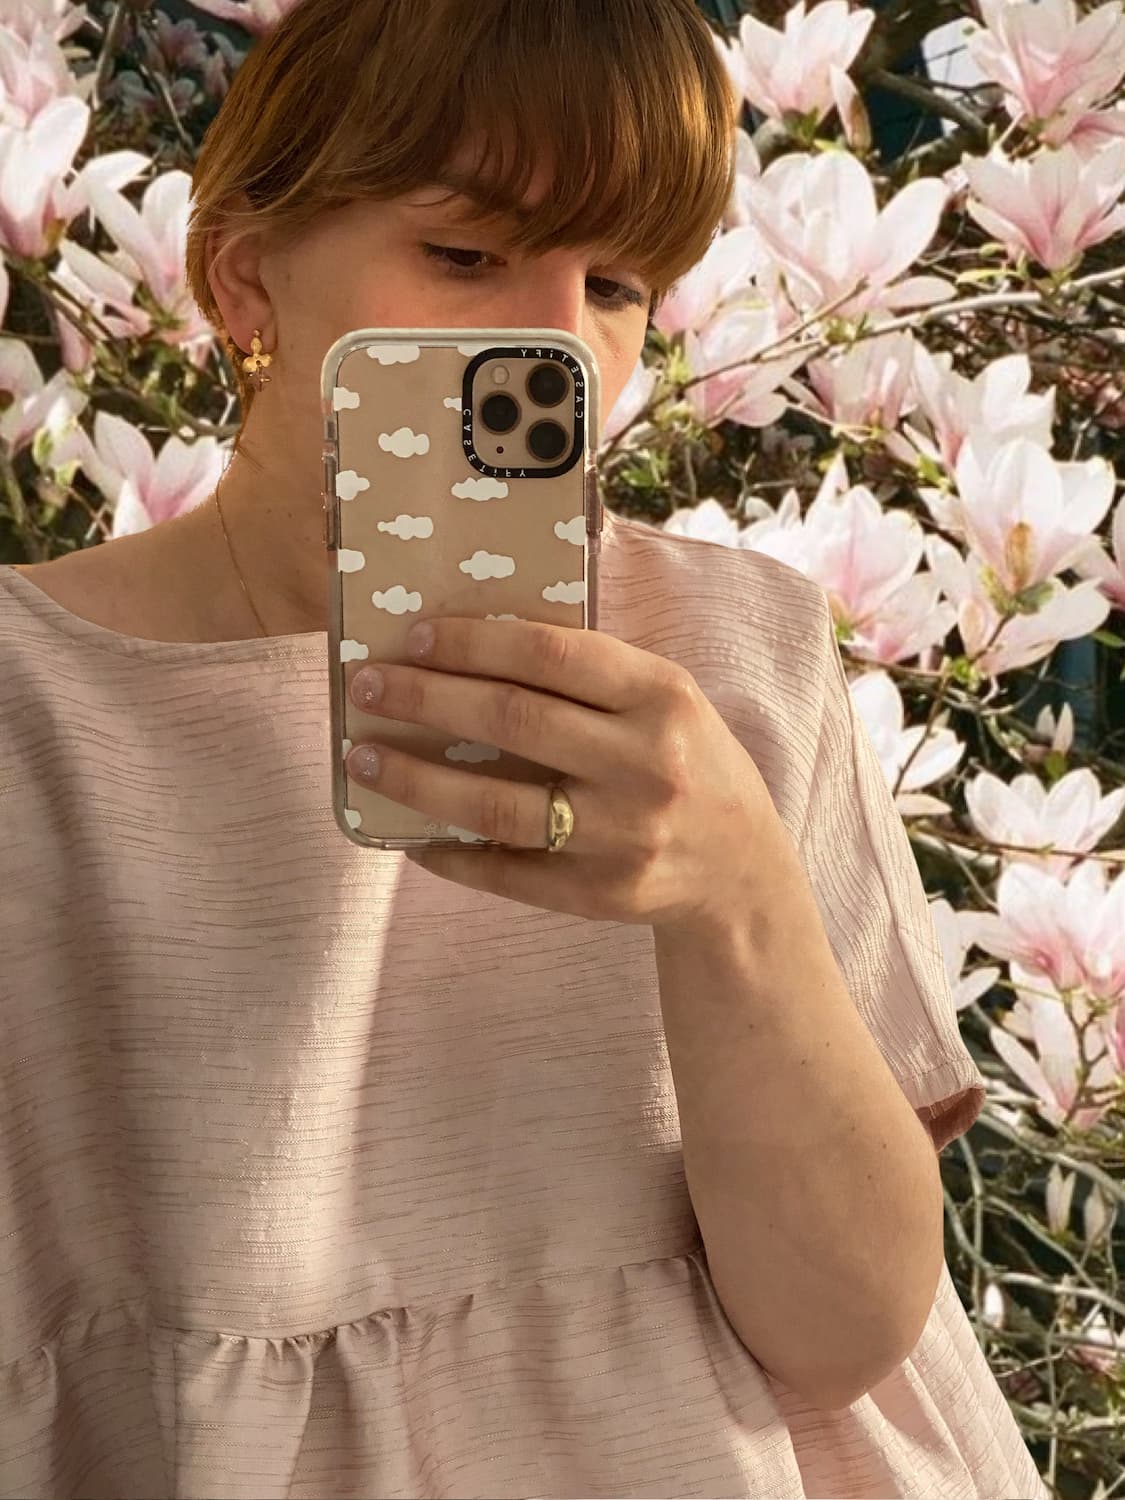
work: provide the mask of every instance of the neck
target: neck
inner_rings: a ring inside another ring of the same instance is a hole
[[[247,419],[239,449],[232,458],[219,483],[219,497],[233,555],[225,565],[234,573],[244,618],[253,628],[243,633],[261,633],[236,577],[239,573],[269,635],[285,635],[327,630],[328,618],[328,560],[323,533],[322,469],[315,430],[303,444],[290,433],[288,440],[273,431],[256,403]],[[200,522],[211,529],[225,552],[226,544],[217,514],[200,516]],[[215,508],[214,498],[198,509],[207,513]]]

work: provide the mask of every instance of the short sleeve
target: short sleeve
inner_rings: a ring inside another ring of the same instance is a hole
[[[823,689],[823,707],[808,805],[797,847],[813,887],[834,955],[856,1006],[905,1095],[928,1130],[938,1151],[969,1129],[980,1113],[985,1099],[985,1081],[964,1042],[928,900],[906,830],[871,740],[853,702],[826,598],[824,614],[829,654]]]

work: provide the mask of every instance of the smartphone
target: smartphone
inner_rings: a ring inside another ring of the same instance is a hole
[[[329,553],[329,661],[333,811],[342,833],[356,844],[379,849],[497,847],[503,844],[398,803],[349,777],[344,761],[352,745],[369,737],[424,760],[475,774],[550,785],[558,771],[490,745],[358,709],[349,700],[350,680],[365,662],[409,663],[404,640],[414,621],[451,615],[500,620],[528,619],[576,628],[596,628],[597,563],[603,525],[596,470],[600,389],[596,360],[586,343],[566,330],[517,328],[369,329],[350,330],[330,346],[322,365],[325,542]],[[544,794],[544,841],[546,845],[548,798]]]

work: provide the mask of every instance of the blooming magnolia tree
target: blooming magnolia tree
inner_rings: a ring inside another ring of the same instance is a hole
[[[1069,0],[892,0],[878,13],[836,0],[785,7],[764,2],[715,44],[756,125],[737,136],[737,186],[710,250],[658,308],[644,353],[605,430],[601,459],[607,504],[672,532],[768,553],[816,581],[828,594],[853,694],[921,862],[964,1031],[991,1085],[981,1121],[944,1156],[950,1261],[985,1348],[1048,1478],[1068,1494],[1110,1495],[1124,1460],[1125,1307],[1113,1289],[1124,1268],[1115,1227],[1125,1149],[1125,755],[1110,717],[1081,735],[1059,667],[1074,642],[1092,646],[1101,682],[1120,694],[1125,576],[1125,513],[1114,472],[1125,426],[1121,265],[1125,256],[1125,17],[1120,0],[1082,9]],[[277,22],[292,0],[195,0],[199,20],[175,22],[143,1],[0,0],[0,536],[4,561],[33,560],[158,524],[200,503],[216,484],[236,428],[234,389],[217,343],[184,284],[184,248],[193,152],[246,51],[209,27],[211,16],[242,27],[247,45]],[[888,162],[874,149],[866,99],[876,86],[941,119],[942,135]],[[940,86],[894,71],[927,32],[961,16],[975,83]]]

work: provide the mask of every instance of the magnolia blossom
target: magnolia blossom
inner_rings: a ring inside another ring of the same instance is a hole
[[[141,33],[142,45],[147,55],[156,52],[172,73],[185,69],[199,69],[205,67],[211,54],[197,23],[193,20],[184,18],[174,22],[164,11],[158,9],[153,12],[155,39],[146,32]]]
[[[847,0],[822,0],[807,16],[805,0],[801,0],[786,13],[782,32],[763,24],[748,13],[741,18],[738,43],[730,46],[717,39],[718,46],[738,91],[765,115],[781,120],[792,115],[818,123],[845,96],[839,93],[838,76],[844,74],[862,48],[876,15],[871,9],[850,10]]]
[[[811,361],[806,374],[816,396],[809,405],[839,428],[871,427],[883,433],[892,433],[913,403],[911,382],[915,341],[909,329],[860,341],[844,351]]]
[[[885,511],[866,487],[839,488],[846,477],[842,463],[833,464],[803,519],[797,491],[789,491],[775,512],[744,527],[737,544],[766,553],[814,579],[826,592],[835,622],[854,656],[889,664],[916,655],[942,641],[956,623],[953,607],[939,602],[940,583],[934,576],[916,573],[925,540],[918,522],[905,510]]]
[[[971,923],[974,914],[956,911],[944,897],[929,901],[929,908],[941,950],[955,1008],[959,1011],[966,1008],[996,983],[1001,973],[1000,967],[991,965],[976,967],[967,974],[963,973],[966,954],[973,941]]]
[[[74,96],[63,95],[43,107],[27,127],[0,126],[0,245],[22,256],[36,259],[48,255],[69,223],[89,207],[89,190],[100,185],[115,189],[132,180],[149,162],[146,156],[127,150],[106,153],[87,162],[67,186],[62,182],[86,136],[90,118],[89,106]]]
[[[906,727],[904,708],[900,692],[887,672],[877,669],[862,674],[850,683],[851,696],[881,764],[888,786],[899,789],[895,798],[897,809],[905,816],[949,813],[948,803],[918,790],[948,776],[957,767],[966,747],[945,724],[947,715],[940,715],[935,728],[922,724]]]
[[[1053,147],[1065,141],[1091,105],[1111,94],[1125,74],[1125,20],[1119,0],[1099,4],[1081,19],[1073,0],[979,0],[985,27],[976,29],[968,41],[968,52],[984,73],[1004,88],[1006,108],[1013,119],[1040,123],[1044,140]]]
[[[0,0],[0,27],[28,43],[39,30],[46,30],[56,41],[62,41],[81,28],[89,18],[86,7],[68,0]]]
[[[1107,1109],[1110,1093],[1118,1080],[1119,1068],[1102,1029],[1089,1023],[1089,1006],[1080,994],[1067,1001],[1045,976],[1032,974],[1013,963],[1012,972],[1019,999],[1002,1026],[992,1026],[989,1032],[992,1048],[1033,1095],[1038,1112],[1057,1128],[1068,1118],[1075,1128],[1086,1131],[1096,1125]],[[1101,1094],[1103,1102],[1075,1107],[1085,1074],[1085,1097]],[[1085,1028],[1082,1054],[1079,1050],[1079,1028]]]
[[[95,416],[93,441],[82,431],[76,454],[90,479],[114,505],[112,538],[139,532],[191,510],[210,495],[224,470],[225,451],[214,437],[185,442],[178,434],[166,438],[157,457],[143,433],[123,418],[100,410]]]
[[[13,456],[34,442],[39,447],[50,449],[74,428],[75,420],[87,404],[87,394],[75,384],[67,370],[57,370],[46,383],[29,346],[20,339],[0,337],[0,393],[7,397],[7,403],[0,412],[0,440],[9,456]]]
[[[741,529],[737,521],[717,499],[708,498],[693,506],[676,508],[664,522],[660,529],[669,533],[731,547],[737,547]]]
[[[1103,147],[1125,134],[1125,103],[1119,103],[1112,108],[1093,111],[1080,115],[1068,139],[1068,144],[1077,151],[1082,160],[1086,160]]]
[[[1001,976],[999,965],[982,965],[965,973],[965,957],[972,945],[972,930],[965,921],[975,913],[955,911],[942,894],[930,902],[930,914],[945,964],[945,973],[950,981],[950,989],[955,1010],[964,1011],[994,986]]]
[[[111,184],[95,180],[87,187],[87,197],[98,218],[114,238],[120,251],[112,263],[113,269],[137,281],[142,280],[171,325],[158,324],[154,331],[165,343],[191,346],[197,363],[205,359],[215,334],[195,301],[186,280],[185,255],[192,179],[185,171],[173,170],[156,177],[145,189],[139,211]],[[90,262],[84,262],[87,273],[91,272]]]
[[[901,433],[888,433],[884,441],[890,453],[909,465],[922,453],[952,472],[955,467],[963,443],[971,431],[978,454],[1021,435],[1047,449],[1051,447],[1055,400],[1055,387],[1039,395],[1028,392],[1032,371],[1027,354],[1017,353],[993,360],[971,379],[954,370],[949,352],[934,354],[921,343],[914,340],[911,373],[916,404]]]
[[[735,173],[733,188],[722,217],[721,228],[726,229],[747,226],[750,222],[750,200],[762,171],[761,161],[750,134],[739,125],[734,132],[734,145],[733,149]]]
[[[715,235],[703,257],[674,285],[660,303],[653,317],[654,325],[666,335],[703,327],[716,313],[722,304],[739,293],[751,291],[751,278],[766,262],[768,258],[755,229],[745,226]]]
[[[1119,608],[1125,609],[1125,500],[1118,503],[1114,513],[1111,531],[1112,545],[1112,558],[1106,550],[1099,545],[1089,548],[1072,563],[1074,571],[1084,578],[1096,580],[1108,599]]]
[[[1067,702],[1063,706],[1057,719],[1052,708],[1048,705],[1040,711],[1034,727],[1035,735],[1049,746],[1050,749],[1066,756],[1072,746],[1074,737],[1074,718],[1072,706]]]
[[[1014,599],[1065,570],[1092,547],[1092,533],[1106,515],[1113,498],[1115,482],[1113,467],[1102,457],[1080,462],[1059,462],[1034,441],[1021,437],[980,454],[974,437],[963,443],[956,467],[959,520],[974,551],[988,564],[1002,588]]]
[[[946,184],[931,177],[907,184],[880,212],[871,178],[861,162],[846,152],[820,154],[790,153],[773,162],[762,175],[750,200],[751,218],[769,252],[785,271],[788,291],[798,308],[813,310],[838,302],[834,316],[853,319],[874,309],[897,310],[945,300],[951,288],[940,278],[924,275],[903,277],[933,239],[948,195]]]
[[[698,332],[690,330],[685,333],[684,355],[692,377],[710,376],[686,387],[686,398],[702,425],[711,426],[725,419],[761,428],[777,420],[786,408],[786,399],[776,391],[779,384],[805,361],[805,354],[799,349],[784,356],[774,351],[756,361],[756,352],[773,346],[778,338],[778,324],[771,308],[742,308],[719,314]]]
[[[0,24],[0,123],[25,128],[49,102],[63,95],[72,95],[85,99],[92,93],[95,76],[93,70],[78,78],[72,71],[67,58],[53,31],[42,25],[35,28],[27,38]]]
[[[658,374],[656,367],[646,365],[642,356],[637,362],[627,382],[614,404],[601,433],[601,442],[603,446],[611,442],[628,428],[636,419],[652,397]]]
[[[943,538],[930,534],[924,543],[930,569],[939,579],[944,593],[956,609],[956,622],[966,654],[980,673],[993,677],[1030,664],[1049,654],[1060,642],[1089,634],[1103,623],[1111,608],[1092,580],[1067,589],[1056,578],[1044,585],[1044,598],[1034,613],[1002,617],[993,602],[993,592],[986,577],[987,565],[981,558],[963,555]]]
[[[1067,269],[1077,262],[1085,250],[1125,228],[1125,206],[1119,203],[1125,184],[1125,140],[1115,140],[1086,159],[1070,145],[1040,152],[1029,160],[1009,161],[1000,150],[985,158],[964,157],[961,162],[971,190],[966,209],[980,225],[1002,243],[1013,257],[1023,252],[1051,272]]]
[[[54,269],[54,279],[92,312],[114,337],[145,336],[152,326],[151,316],[133,302],[138,277],[110,266],[105,258],[94,254],[75,242],[63,238],[59,245],[59,259]],[[64,366],[75,374],[88,370],[94,355],[93,345],[61,308],[52,310]]]
[[[277,25],[300,0],[191,0],[196,8],[223,20],[237,23],[256,36],[260,36]]]
[[[1110,884],[1102,861],[1089,859],[1078,862],[1066,883],[1026,863],[1009,863],[998,880],[996,891],[997,913],[975,913],[971,925],[973,940],[993,956],[1018,962],[1034,976],[1043,975],[1062,992],[1080,987],[1096,998],[1113,1000],[1125,997],[1125,870]]]
[[[1079,855],[1092,851],[1117,821],[1125,805],[1125,787],[1103,796],[1095,774],[1086,767],[1064,774],[1049,790],[1036,775],[1021,772],[1008,784],[987,770],[979,773],[965,787],[967,811],[974,826],[982,836],[998,844],[1041,848],[1054,846],[1077,854],[1031,853],[1005,848],[998,850],[1003,863],[1026,863],[1064,880]]]

